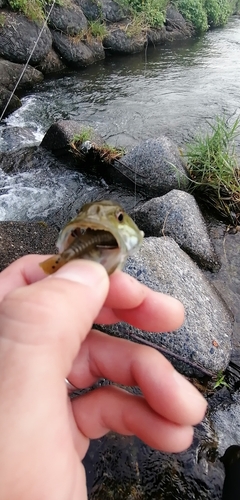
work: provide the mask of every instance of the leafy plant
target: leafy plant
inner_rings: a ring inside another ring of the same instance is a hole
[[[3,27],[5,24],[5,16],[2,12],[0,15],[0,27]]]
[[[87,128],[83,128],[79,134],[74,135],[72,142],[73,143],[83,143],[87,141],[90,141],[92,138],[94,131],[91,127],[85,127]]]
[[[92,36],[101,40],[107,35],[107,29],[104,23],[100,21],[96,20],[94,21],[89,21],[88,26],[88,32],[90,32],[91,36]]]
[[[178,0],[176,4],[178,9],[186,20],[192,23],[197,33],[205,32],[208,28],[208,23],[207,14],[204,8],[203,4],[203,0]]]
[[[13,10],[17,10],[23,12],[24,15],[33,21],[39,21],[44,19],[43,0],[8,0],[9,4]]]
[[[192,182],[193,189],[205,198],[204,199],[215,207],[223,215],[232,219],[232,211],[238,218],[240,215],[240,170],[235,152],[235,139],[239,134],[239,118],[236,119],[232,126],[229,126],[228,121],[224,118],[217,117],[214,124],[208,123],[212,131],[203,137],[201,136],[196,137],[193,143],[187,146],[188,169]]]
[[[218,374],[217,379],[214,385],[213,389],[216,389],[223,386],[228,387],[229,387],[229,385],[225,380],[225,375],[220,371]]]
[[[232,11],[232,7],[229,1],[230,0],[205,0],[204,5],[205,10],[206,10],[208,22],[211,27],[215,27],[224,25],[227,21]]]
[[[161,27],[165,21],[167,4],[169,3],[168,0],[121,0],[121,2],[125,7],[129,8],[134,18],[137,17],[137,24],[143,24],[145,28],[148,27]]]

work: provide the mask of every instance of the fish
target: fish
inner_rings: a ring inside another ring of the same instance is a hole
[[[94,261],[103,265],[110,276],[117,269],[122,269],[128,256],[138,249],[142,243],[144,234],[137,226],[133,220],[124,210],[120,205],[110,200],[101,200],[86,204],[81,208],[77,216],[67,223],[60,232],[57,242],[58,253],[39,264],[45,273],[50,275],[54,273],[68,262],[74,259],[85,259]]]

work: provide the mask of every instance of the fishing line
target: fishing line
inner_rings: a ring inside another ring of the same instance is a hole
[[[24,75],[29,64],[29,62],[35,50],[40,39],[44,29],[47,25],[48,20],[51,14],[53,8],[57,0],[53,0],[53,1],[50,8],[46,18],[45,19],[43,25],[35,42],[34,43],[33,47],[20,75],[9,97],[0,117],[0,122],[1,122],[6,111],[15,92],[21,80]]]

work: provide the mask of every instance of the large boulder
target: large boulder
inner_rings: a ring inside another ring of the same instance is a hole
[[[20,107],[21,107],[22,104],[20,100],[16,95],[11,93],[5,86],[0,84],[0,112],[1,116],[3,113],[3,117],[7,116]]]
[[[131,35],[130,32],[127,32],[125,25],[121,26],[117,25],[112,25],[108,27],[108,34],[104,37],[103,44],[106,49],[110,52],[115,53],[128,54],[140,52],[142,51],[147,41],[147,35],[144,31],[136,35]]]
[[[28,89],[33,87],[37,83],[41,82],[44,78],[42,73],[29,65],[25,70],[24,65],[11,62],[1,58],[0,61],[0,84],[5,86],[9,90],[13,90],[13,89],[24,69],[24,72],[18,84],[16,91],[21,91],[24,89]]]
[[[142,189],[147,196],[159,196],[165,194],[173,189],[179,189],[186,190],[189,185],[188,173],[185,164],[175,143],[169,138],[165,136],[161,136],[155,139],[149,139],[141,143],[121,158],[118,163],[118,167],[124,175],[125,174],[136,184],[138,189]]]
[[[30,60],[30,64],[38,64],[47,55],[51,48],[52,44],[52,37],[49,28],[46,26],[42,29],[42,23],[31,21],[21,14],[12,12],[4,11],[4,24],[0,26],[0,55],[11,61],[21,63],[26,63],[33,48],[35,48]],[[36,45],[36,40],[38,39],[41,29],[42,33]]]
[[[112,23],[116,23],[126,18],[126,11],[120,3],[113,0],[99,0],[99,3],[101,7],[102,13],[103,18],[107,21]]]
[[[81,7],[82,10],[84,14],[89,21],[93,21],[98,20],[102,18],[102,7],[100,2],[96,0],[75,0],[75,4],[76,4]]]
[[[139,330],[123,322],[115,325],[103,327],[104,331],[114,335],[137,341],[148,342],[153,346],[166,349],[173,354],[169,356],[174,365],[183,373],[189,375],[199,375],[200,372],[215,375],[225,370],[230,360],[232,329],[232,316],[218,293],[205,277],[196,265],[179,247],[171,238],[152,238],[144,238],[143,244],[137,254],[129,258],[125,267],[126,272],[154,290],[171,295],[177,298],[184,304],[186,313],[185,321],[182,327],[175,332],[167,333],[151,333]]]
[[[62,33],[55,31],[52,32],[54,46],[56,50],[66,62],[68,64],[77,68],[85,67],[95,62],[96,61],[105,57],[104,51],[91,50],[88,45],[77,37],[71,37],[67,36]],[[101,44],[101,42],[98,43]]]
[[[199,208],[194,197],[190,194],[179,190],[173,190],[161,197],[151,199],[136,209],[133,213],[134,219],[144,232],[146,236],[169,236],[173,238],[183,250],[187,252],[193,259],[202,266],[211,270],[215,270],[219,269],[219,261],[207,231],[207,227]]]
[[[38,222],[31,223],[27,222],[7,221],[9,222],[0,222],[0,271],[1,271],[16,259],[27,254],[38,253],[47,254],[55,253],[55,243],[57,239],[58,233],[57,229],[44,223]]]
[[[83,31],[87,29],[87,20],[81,8],[70,0],[68,0],[66,5],[55,4],[52,10],[50,15],[48,24],[54,29],[61,31],[61,32],[71,36],[77,35]]]
[[[41,62],[38,66],[38,68],[44,75],[53,73],[62,72],[66,70],[66,66],[63,62],[59,55],[55,52],[53,48],[52,47],[47,55]]]

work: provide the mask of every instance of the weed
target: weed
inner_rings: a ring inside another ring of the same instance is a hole
[[[104,38],[107,34],[107,29],[104,23],[100,21],[96,20],[94,21],[89,21],[88,27],[88,31],[92,37],[102,40],[104,39]]]
[[[214,385],[213,389],[216,389],[223,386],[228,387],[229,387],[229,385],[225,380],[225,375],[220,371],[217,376],[217,379]]]
[[[235,218],[240,216],[240,170],[235,152],[235,139],[239,133],[239,118],[236,119],[232,126],[229,126],[228,121],[224,118],[217,117],[214,124],[208,123],[211,129],[211,133],[209,133],[204,137],[200,136],[195,138],[195,141],[187,147],[188,170],[192,181],[192,189],[218,210],[224,216],[232,220],[234,214]]]

